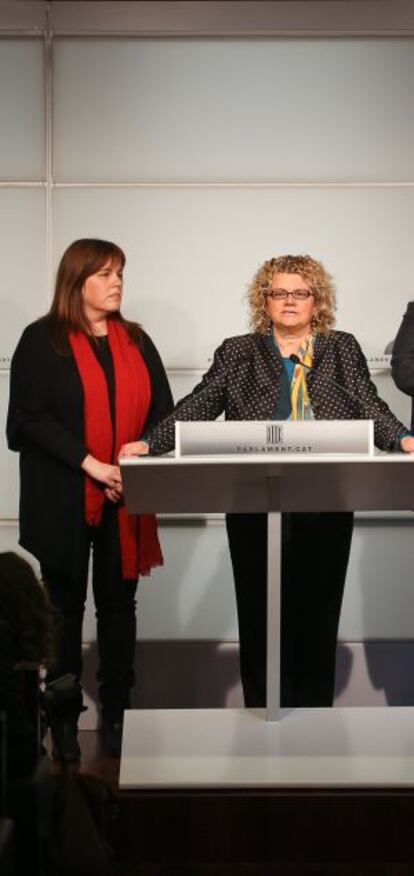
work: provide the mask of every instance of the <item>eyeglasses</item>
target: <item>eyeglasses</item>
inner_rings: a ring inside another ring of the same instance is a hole
[[[294,300],[303,301],[314,295],[314,293],[306,289],[284,290],[286,289],[274,289],[274,290],[263,291],[264,296],[273,300],[287,300],[290,295]]]

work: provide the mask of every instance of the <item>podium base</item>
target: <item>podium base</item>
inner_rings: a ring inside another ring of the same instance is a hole
[[[328,788],[414,788],[414,708],[369,708],[349,708],[280,710],[280,720],[272,722],[265,721],[265,710],[230,709],[170,710],[130,710],[125,713],[124,730],[119,785],[120,789],[157,789]]]

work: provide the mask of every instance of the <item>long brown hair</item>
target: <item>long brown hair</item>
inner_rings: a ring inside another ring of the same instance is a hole
[[[82,331],[87,334],[91,334],[91,326],[85,315],[82,302],[82,289],[87,278],[98,271],[107,263],[115,264],[123,268],[126,260],[125,255],[121,248],[113,242],[92,238],[82,238],[74,241],[65,251],[61,259],[57,273],[53,301],[48,315],[52,324],[52,339],[54,347],[58,353],[65,355],[69,354],[68,331]],[[142,339],[141,329],[138,324],[125,320],[119,311],[110,316],[123,324],[131,339],[139,347]]]

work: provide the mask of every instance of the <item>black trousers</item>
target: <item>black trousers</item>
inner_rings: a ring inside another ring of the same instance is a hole
[[[281,705],[287,707],[332,706],[334,691],[336,647],[340,614],[353,530],[353,514],[349,512],[337,513],[299,513],[282,515],[281,660]],[[229,514],[226,518],[227,530],[235,584],[239,629],[241,677],[246,707],[262,707],[266,705],[267,556],[267,514]]]
[[[83,568],[77,577],[42,564],[41,571],[52,602],[63,616],[58,662],[53,672],[53,678],[71,672],[80,680],[82,672],[82,628],[87,590],[89,557],[91,546],[93,554],[93,566],[92,581],[97,623],[97,642],[99,662],[97,677],[99,684],[99,696],[103,718],[110,720],[118,720],[129,705],[129,693],[134,681],[134,667],[136,632],[135,600],[137,581],[122,579],[121,562],[116,507],[112,503],[106,502],[104,508],[102,520],[99,527],[86,527],[83,536]]]

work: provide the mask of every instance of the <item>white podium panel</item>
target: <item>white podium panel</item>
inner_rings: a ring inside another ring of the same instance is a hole
[[[414,708],[327,708],[283,710],[277,724],[264,721],[264,710],[231,709],[213,710],[132,710],[125,713],[124,731],[120,777],[120,788],[179,788],[308,787],[318,788],[339,787],[409,787],[414,785]]]
[[[374,456],[374,424],[372,420],[272,420],[265,421],[175,421],[175,437],[176,457],[232,454],[238,455],[260,453],[270,457],[287,454],[304,455],[354,456],[356,454]]]

